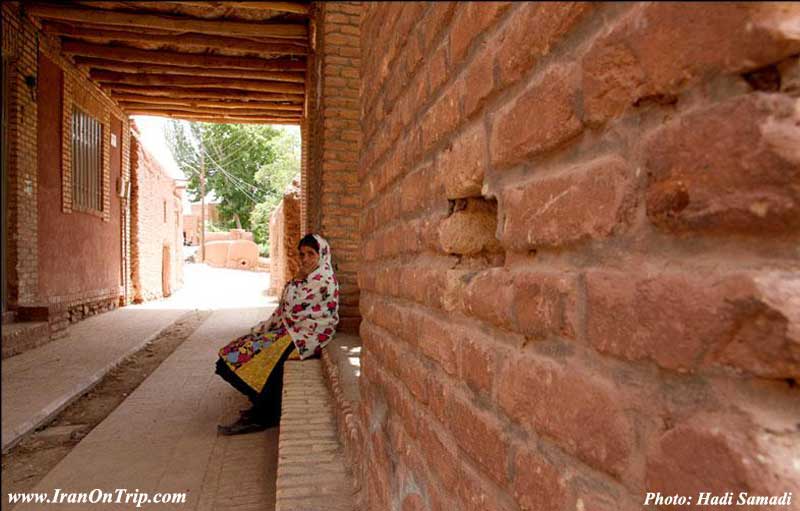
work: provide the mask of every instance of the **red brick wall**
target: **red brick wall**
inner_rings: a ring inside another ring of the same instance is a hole
[[[281,297],[286,284],[290,281],[299,268],[298,246],[300,239],[300,190],[295,187],[293,183],[284,195],[281,201],[270,217],[269,228],[270,256],[270,294]]]
[[[796,6],[765,4],[396,3],[366,3],[361,33],[363,146],[359,168],[363,206],[361,225],[362,396],[367,443],[363,471],[370,509],[632,510],[641,508],[646,490],[697,496],[698,491],[745,491],[776,495],[800,489],[796,466],[800,409],[796,379],[800,375],[797,241],[800,223],[800,135],[796,93],[787,86],[796,72],[800,40],[787,29],[800,15]]]
[[[308,142],[303,168],[303,206],[302,211],[304,232],[318,232],[329,241],[340,286],[340,330],[356,332],[360,321],[359,294],[357,279],[360,241],[358,221],[361,201],[357,171],[361,137],[359,120],[360,60],[361,51],[359,38],[361,2],[324,2],[315,4],[316,54],[310,62],[309,97],[309,120],[303,125],[302,134]]]
[[[175,182],[152,155],[142,146],[136,134],[132,132],[131,147],[132,192],[131,235],[133,301],[140,302],[164,297],[162,277],[164,271],[163,252],[165,246],[170,254],[169,272],[170,291],[174,293],[182,284],[182,267],[183,263],[182,246],[182,212],[181,199],[176,191]]]

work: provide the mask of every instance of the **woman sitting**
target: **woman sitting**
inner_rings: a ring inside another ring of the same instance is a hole
[[[215,372],[249,398],[253,405],[249,410],[243,410],[236,422],[228,426],[218,426],[218,431],[225,436],[260,431],[278,425],[280,419],[283,365],[286,359],[305,359],[319,356],[321,350],[333,337],[338,321],[338,283],[333,271],[329,244],[321,236],[308,234],[299,242],[300,270],[286,286],[279,304],[269,319],[253,327],[250,333],[235,339],[220,350]]]

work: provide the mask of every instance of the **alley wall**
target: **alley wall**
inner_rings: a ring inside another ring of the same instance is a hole
[[[800,18],[797,4],[366,2],[361,27],[361,123],[363,142],[359,165],[362,251],[358,277],[361,290],[363,477],[369,509],[482,510],[640,510],[646,491],[688,495],[736,490],[768,495],[800,494],[800,479],[792,460],[798,459],[800,290],[798,244],[800,221],[800,122],[798,104],[798,37],[788,27]]]
[[[97,311],[116,307],[130,294],[127,223],[129,219],[126,200],[116,193],[117,185],[129,179],[128,148],[129,127],[126,115],[76,68],[60,55],[58,41],[43,34],[21,12],[19,2],[5,2],[2,7],[4,78],[9,81],[8,144],[8,269],[9,301],[12,306],[43,306],[57,309],[74,321]],[[102,174],[100,207],[98,211],[80,211],[72,204],[71,115],[73,104],[91,114],[102,126]],[[111,144],[112,133],[116,140]]]

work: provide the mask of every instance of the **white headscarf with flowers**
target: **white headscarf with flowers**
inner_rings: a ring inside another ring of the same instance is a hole
[[[339,320],[338,312],[339,290],[338,282],[332,268],[330,247],[327,241],[319,235],[313,234],[319,245],[319,265],[303,280],[291,280],[285,287],[281,301],[269,320],[258,325],[257,330],[268,331],[283,325],[291,336],[301,359],[305,359],[317,353],[332,339]]]

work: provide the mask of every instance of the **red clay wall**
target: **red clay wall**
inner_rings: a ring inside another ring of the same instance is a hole
[[[182,286],[183,278],[182,231],[183,225],[181,198],[176,190],[174,181],[157,161],[141,144],[137,135],[133,133],[131,139],[131,149],[132,189],[131,193],[132,279],[134,294],[134,301],[138,302],[161,298],[165,296],[162,280],[166,266],[169,270],[169,291],[173,293]],[[169,265],[164,265],[163,252],[165,248],[169,251]]]
[[[19,2],[4,2],[3,7],[3,52],[11,62],[10,84],[9,151],[8,260],[9,300],[12,306],[55,306],[70,313],[73,320],[92,310],[103,310],[116,306],[125,290],[121,265],[127,264],[122,248],[127,239],[126,229],[120,223],[127,214],[127,207],[114,197],[114,180],[121,175],[125,180],[128,174],[127,143],[128,123],[119,108],[59,53],[59,42],[38,31],[21,12]],[[86,214],[72,211],[70,165],[71,136],[68,129],[72,102],[78,103],[97,117],[104,126],[104,212],[89,219]],[[114,149],[108,143],[114,117],[126,120],[113,122],[120,143]]]
[[[76,298],[100,290],[109,293],[118,293],[121,283],[120,199],[115,193],[110,199],[110,219],[107,223],[100,217],[79,212],[68,214],[62,213],[62,173],[60,144],[41,143],[38,147],[39,178],[38,199],[39,294],[51,300]],[[61,140],[63,74],[61,68],[42,54],[39,60],[38,93],[38,136],[41,141]],[[110,181],[116,183],[121,171],[120,144],[111,148]],[[112,130],[121,141],[121,124],[117,121],[112,124]]]
[[[785,4],[539,3],[367,3],[362,28],[362,218],[361,309],[363,426],[367,440],[363,475],[370,509],[634,510],[642,507],[646,491],[697,496],[698,492],[746,491],[770,495],[800,491],[797,468],[800,356],[798,228],[800,224],[800,135],[796,86],[790,94],[790,76],[797,73],[800,42],[787,28],[800,17],[797,6]]]

